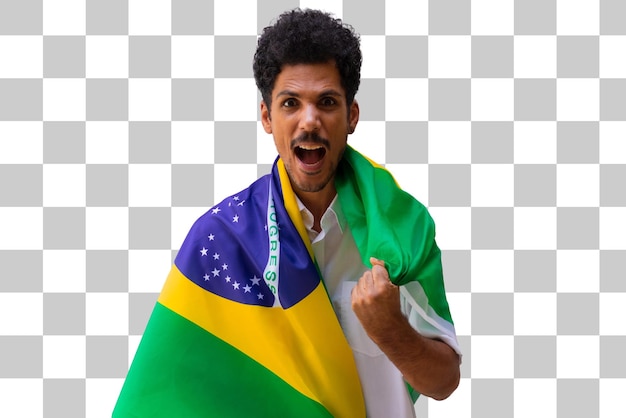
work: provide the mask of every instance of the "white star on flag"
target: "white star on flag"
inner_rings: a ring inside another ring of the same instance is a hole
[[[209,241],[214,241],[215,237],[213,234],[210,234],[208,237]]]
[[[201,252],[201,256],[207,256],[207,251],[208,251],[207,249],[203,247],[200,252]]]
[[[233,284],[233,288],[237,290],[239,289],[240,283],[236,281]]]
[[[218,253],[214,253],[213,256],[214,260],[219,260],[220,256]]]
[[[259,300],[262,300],[264,297],[265,296],[261,293],[258,293],[257,296]]]
[[[212,214],[216,214],[222,210],[218,207],[214,207],[216,208],[212,209]]]
[[[225,281],[230,283],[231,279],[231,278],[230,276],[226,276],[225,279]]]
[[[206,273],[203,277],[205,281],[209,281],[210,280],[210,276],[207,274]]]
[[[251,291],[252,287],[250,285],[246,284],[243,289],[244,289],[244,293],[252,292]]]
[[[228,269],[228,265],[224,263],[222,266],[222,270],[226,270]]]
[[[239,219],[239,217],[240,216],[236,215],[233,217],[233,221],[231,222],[235,223],[238,223]]]
[[[256,277],[256,274],[251,280],[253,285],[259,285],[259,281],[262,279]]]
[[[215,268],[212,271],[212,273],[214,277],[219,276],[220,271]]]

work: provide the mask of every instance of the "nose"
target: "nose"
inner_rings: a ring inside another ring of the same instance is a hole
[[[312,132],[320,130],[321,124],[319,110],[314,104],[308,104],[302,107],[302,114],[300,120],[300,129],[308,132]]]

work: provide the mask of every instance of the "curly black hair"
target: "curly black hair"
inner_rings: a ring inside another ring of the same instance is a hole
[[[296,8],[280,15],[273,25],[265,28],[258,40],[257,49],[254,56],[253,69],[256,84],[266,104],[271,107],[271,95],[276,78],[284,65],[307,64],[323,63],[334,60],[340,76],[342,86],[345,91],[348,105],[352,104],[360,83],[360,73],[362,61],[359,36],[352,27],[329,14],[318,10]]]

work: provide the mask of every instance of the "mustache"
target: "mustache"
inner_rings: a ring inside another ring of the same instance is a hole
[[[303,132],[295,138],[291,140],[290,144],[292,149],[302,143],[311,143],[320,144],[326,147],[326,148],[330,148],[330,141],[322,136],[315,132]]]

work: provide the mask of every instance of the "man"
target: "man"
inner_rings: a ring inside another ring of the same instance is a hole
[[[390,174],[348,146],[346,137],[356,129],[360,108],[354,98],[359,85],[361,58],[358,36],[347,26],[323,12],[294,10],[284,14],[260,36],[253,66],[256,82],[262,95],[261,118],[266,133],[272,134],[279,156],[270,174],[259,179],[247,189],[218,203],[195,223],[180,250],[148,324],[114,412],[114,417],[172,416],[181,417],[414,417],[412,400],[419,393],[437,399],[447,398],[458,386],[460,354],[444,291],[439,250],[434,239],[434,225],[424,206],[398,188]]]

